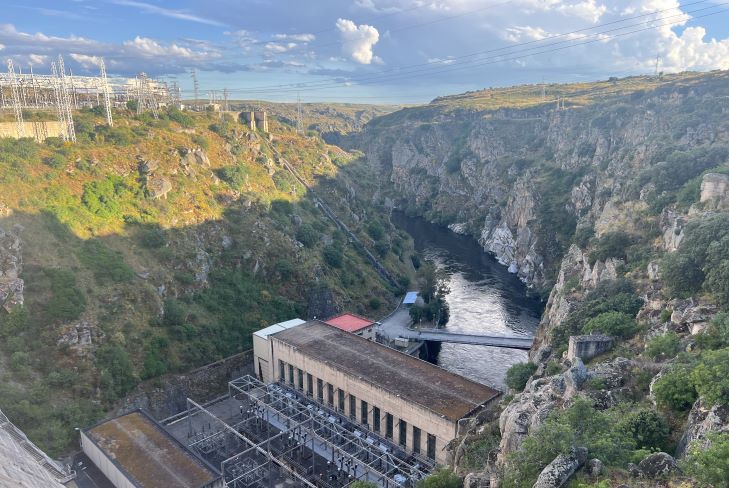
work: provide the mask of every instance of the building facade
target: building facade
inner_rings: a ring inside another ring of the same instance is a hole
[[[294,388],[323,404],[335,409],[369,430],[388,438],[408,451],[425,456],[444,464],[448,462],[446,445],[458,435],[458,421],[472,416],[499,396],[500,392],[458,376],[426,362],[318,321],[312,321],[271,335],[270,341],[275,380]]]

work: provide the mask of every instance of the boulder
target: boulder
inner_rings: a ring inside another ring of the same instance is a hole
[[[587,459],[588,453],[587,449],[583,447],[573,448],[569,454],[561,454],[548,465],[544,469],[540,474],[533,488],[558,488],[563,486],[581,466],[583,466]]]
[[[159,168],[159,162],[155,160],[147,160],[141,159],[138,165],[138,172],[142,175],[151,174]]]
[[[571,398],[576,392],[580,390],[582,386],[589,377],[589,372],[579,357],[574,359],[571,367],[564,373],[565,387],[565,398]]]
[[[15,226],[12,231],[7,231],[0,227],[0,308],[5,309],[8,313],[24,304],[24,280],[20,278],[23,266],[22,253],[22,242],[19,235],[22,230],[21,226]]]
[[[186,148],[182,150],[181,164],[185,166],[194,165],[192,164],[208,167],[210,167],[210,161],[208,157],[204,151],[200,148]]]
[[[586,466],[586,470],[589,475],[593,478],[597,478],[602,474],[604,467],[603,462],[595,457],[587,462]]]
[[[151,178],[146,185],[148,194],[151,198],[156,199],[166,198],[167,194],[172,190],[172,185],[171,181],[166,178],[160,176],[156,176]]]
[[[704,447],[708,446],[709,442],[707,438],[709,434],[716,433],[729,433],[729,405],[706,406],[700,398],[693,406],[686,423],[686,428],[678,444],[676,452],[676,456],[680,458],[686,455],[692,444],[696,443],[698,447]]]
[[[491,475],[486,473],[470,473],[465,476],[463,484],[463,488],[490,488],[491,484]]]
[[[709,173],[704,175],[701,183],[700,202],[713,209],[725,208],[729,202],[729,175],[714,173]]]
[[[667,476],[678,469],[676,461],[672,456],[664,452],[660,452],[651,454],[638,463],[638,469],[643,477],[650,479],[659,479]]]

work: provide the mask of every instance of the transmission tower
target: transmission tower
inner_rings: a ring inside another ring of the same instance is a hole
[[[657,78],[659,75],[659,70],[660,56],[661,55],[657,54],[655,64],[655,72],[654,76]]]
[[[103,93],[105,110],[107,121],[108,127],[113,127],[112,111],[111,110],[110,92],[109,87],[105,65],[103,58],[101,58],[99,63],[101,79],[101,88]]]
[[[194,97],[193,106],[197,109],[198,102],[199,96],[199,84],[195,69],[192,70],[192,74],[194,93]]]
[[[68,140],[68,137],[66,129],[65,117],[63,109],[63,102],[61,93],[60,84],[56,62],[51,63],[52,80],[51,80],[55,101],[55,105],[61,131],[61,136],[64,140]]]
[[[7,63],[8,69],[8,73],[10,80],[11,88],[12,102],[15,114],[17,127],[17,132],[18,138],[25,137],[25,131],[20,96],[18,88],[18,81],[16,77],[12,59],[8,59]]]
[[[36,80],[34,76],[32,65],[33,64],[29,64],[29,69],[30,73],[31,83],[34,99],[35,106],[37,109],[40,105],[39,103],[38,92],[38,88]]]
[[[69,86],[66,78],[64,61],[60,54],[58,57],[58,67],[60,78],[60,90],[62,101],[62,110],[66,127],[67,139],[72,142],[76,142],[75,130],[74,125],[71,108],[71,96],[69,92]]]
[[[155,95],[154,90],[148,77],[143,71],[137,75],[137,115],[141,114],[147,108],[151,110],[154,118],[158,119],[157,101]]]
[[[224,107],[224,111],[228,112],[227,111],[229,110],[228,101],[228,95],[229,95],[227,87],[226,89],[225,87],[223,91]]]

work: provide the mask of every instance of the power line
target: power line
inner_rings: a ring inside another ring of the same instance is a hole
[[[596,33],[549,44],[505,53],[501,55],[488,57],[481,59],[452,63],[441,69],[422,69],[414,70],[382,76],[373,76],[328,83],[321,82],[317,84],[313,83],[305,86],[299,85],[294,88],[286,89],[240,89],[249,93],[260,92],[264,93],[274,91],[278,93],[290,92],[296,90],[306,90],[310,91],[342,86],[346,86],[347,83],[368,84],[373,82],[390,81],[397,79],[406,78],[422,74],[436,74],[483,66],[526,58],[540,54],[544,54],[601,41],[605,41],[670,25],[686,22],[727,12],[729,8],[693,17],[687,21],[684,17],[689,13],[710,9],[729,4],[729,2],[725,2],[716,5],[654,20],[664,20],[681,16],[680,20],[660,24],[611,35],[605,35],[606,33],[628,29],[644,24],[644,22],[616,28]],[[543,49],[565,43],[573,43],[562,47],[551,49]],[[581,39],[590,39],[583,42],[574,43],[574,41]],[[525,51],[534,51],[516,56],[512,56]],[[515,46],[499,49],[502,50],[509,49]],[[562,37],[570,34],[564,34],[559,37]],[[535,51],[535,49],[542,49],[541,51]]]
[[[502,47],[478,51],[448,59],[448,66],[463,64],[467,61],[457,61],[478,56],[512,50],[526,46],[538,45],[548,41],[572,36],[576,34],[638,19],[693,5],[705,3],[709,0],[698,0],[681,6],[664,9],[621,19],[546,37],[541,39],[533,40]],[[273,85],[257,86],[239,90],[249,92],[269,91],[289,88],[300,90],[322,85],[328,87],[333,83],[337,85],[341,84],[341,77],[305,83],[296,83]],[[396,67],[380,70],[376,73],[359,77],[354,77],[347,80],[358,82],[374,79],[382,74],[394,72],[399,75],[404,74],[403,70],[411,70],[422,67],[434,67],[441,66],[443,62],[428,62],[415,64],[402,67]],[[729,2],[709,6],[674,15],[683,17],[692,13],[716,8]],[[635,24],[593,34],[597,35],[633,27],[641,24]],[[574,41],[574,39],[568,39],[564,42]],[[421,69],[414,72],[421,72]]]

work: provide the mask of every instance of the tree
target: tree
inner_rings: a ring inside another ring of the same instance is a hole
[[[458,476],[448,469],[441,469],[417,483],[418,488],[463,488],[463,482]]]
[[[710,405],[726,404],[729,403],[729,348],[715,351],[708,351],[701,355],[701,359],[691,373],[691,380],[695,386],[696,390],[703,400]]]
[[[642,409],[630,411],[623,420],[620,427],[629,435],[634,439],[637,448],[651,450],[662,450],[667,449],[667,445],[670,432],[670,428],[664,416],[654,410],[645,408]]]
[[[684,411],[690,408],[697,398],[697,393],[693,384],[690,380],[690,369],[688,365],[677,365],[660,377],[655,383],[653,387],[653,391],[658,405],[664,408],[668,408],[675,411]]]
[[[609,232],[601,236],[596,243],[595,248],[590,254],[590,260],[592,264],[598,260],[603,261],[611,257],[625,259],[626,255],[626,250],[632,242],[631,236],[624,232],[620,231]]]
[[[507,371],[505,381],[508,387],[520,392],[525,388],[527,382],[537,369],[537,366],[533,363],[530,362],[526,363],[518,363],[511,366]]]
[[[646,345],[646,349],[645,351],[647,356],[655,360],[663,358],[671,358],[677,354],[679,350],[679,336],[674,332],[669,332],[665,334],[654,338]]]
[[[637,325],[634,319],[630,316],[622,312],[612,311],[603,313],[589,320],[585,325],[583,331],[590,333],[595,333],[597,332],[621,338],[628,338],[633,336],[637,331]]]
[[[709,435],[710,446],[706,447],[696,444],[691,448],[687,457],[682,466],[685,472],[701,483],[716,488],[729,488],[729,433]]]

